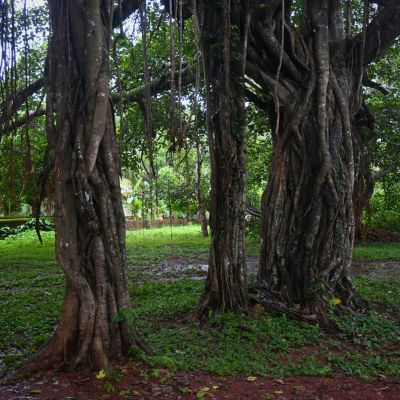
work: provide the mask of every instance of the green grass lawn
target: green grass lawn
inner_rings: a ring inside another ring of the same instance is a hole
[[[355,260],[364,261],[380,260],[385,261],[400,261],[400,243],[371,243],[367,245],[360,245],[355,247],[353,253]]]
[[[338,322],[343,330],[339,335],[331,336],[319,331],[318,326],[306,325],[288,319],[284,316],[272,316],[264,312],[253,312],[248,316],[214,315],[202,326],[192,317],[205,283],[198,280],[184,279],[173,282],[147,282],[138,286],[132,280],[130,287],[134,308],[128,318],[139,327],[154,350],[155,355],[147,358],[132,349],[132,354],[143,358],[156,370],[161,367],[207,371],[221,375],[242,373],[281,376],[290,374],[313,375],[327,375],[339,371],[368,378],[400,374],[400,328],[399,324],[400,290],[398,283],[369,277],[358,276],[355,281],[360,296],[371,302],[372,308],[369,313],[341,318]],[[38,243],[35,232],[28,232],[0,242],[0,366],[12,369],[17,367],[51,335],[60,313],[64,292],[63,277],[56,265],[54,253],[54,233],[43,232],[43,246]],[[127,252],[129,265],[154,264],[166,259],[179,257],[190,262],[194,259],[206,259],[210,239],[201,237],[198,226],[178,227],[168,228],[131,232],[127,232]],[[400,244],[357,247],[354,254],[357,259],[400,260]],[[257,239],[248,240],[251,255],[257,255]]]

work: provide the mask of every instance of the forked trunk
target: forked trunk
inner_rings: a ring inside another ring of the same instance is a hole
[[[220,311],[247,312],[247,296],[244,248],[244,182],[246,147],[245,134],[244,79],[244,72],[249,16],[249,11],[245,1],[233,0],[224,0],[223,5],[213,1],[198,1],[198,12],[199,22],[207,92],[207,118],[211,166],[211,191],[210,214],[211,241],[208,273],[205,290],[199,309],[200,316],[209,309]]]
[[[83,2],[65,1],[49,1],[52,35],[49,47],[47,89],[47,131],[55,162],[55,207],[56,253],[58,262],[66,276],[66,293],[61,319],[53,336],[20,371],[25,373],[61,366],[72,368],[84,367],[96,370],[110,366],[110,361],[121,356],[129,349],[132,339],[132,331],[123,318],[116,318],[130,307],[125,264],[125,227],[119,180],[119,165],[112,108],[109,99],[109,67],[108,62],[113,2],[96,0]]]

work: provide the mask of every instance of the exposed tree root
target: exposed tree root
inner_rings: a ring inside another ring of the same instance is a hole
[[[328,310],[328,306],[323,298],[319,296],[311,303],[305,306],[295,304],[291,305],[286,302],[279,293],[273,291],[260,281],[256,281],[249,289],[249,295],[250,301],[256,304],[260,304],[264,309],[273,314],[278,315],[284,314],[294,320],[311,324],[317,324],[325,331],[331,333],[336,333],[340,332],[340,328],[334,320],[333,315]],[[366,303],[354,295],[351,302],[342,304],[335,306],[335,315],[341,315],[351,313],[364,312],[367,308]]]
[[[232,312],[236,314],[248,315],[248,309],[242,306],[239,302],[235,301],[231,303],[225,303],[224,299],[217,299],[215,295],[214,297],[212,292],[206,291],[200,303],[195,312],[195,318],[200,319],[204,319],[208,317],[210,312],[222,312],[220,313],[228,312]],[[229,300],[234,300],[233,298]],[[216,293],[213,294],[216,295]]]

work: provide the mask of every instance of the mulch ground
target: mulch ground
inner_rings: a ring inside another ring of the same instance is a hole
[[[50,372],[43,376],[33,378],[17,383],[0,386],[0,400],[85,400],[140,399],[150,400],[205,399],[239,399],[283,400],[400,400],[400,379],[384,378],[370,382],[357,378],[338,374],[331,377],[302,377],[294,376],[275,379],[262,377],[241,376],[237,377],[220,377],[208,374],[195,372],[178,372],[172,375],[168,370],[158,369],[156,374],[143,364],[133,362],[129,362],[120,367],[122,380],[118,383],[112,382],[105,379],[97,379],[94,373],[72,372]]]

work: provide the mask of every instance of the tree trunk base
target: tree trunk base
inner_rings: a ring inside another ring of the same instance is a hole
[[[235,304],[225,305],[227,306],[221,306],[220,302],[213,298],[212,293],[205,293],[200,303],[195,312],[195,318],[200,319],[204,319],[208,317],[211,313],[215,313],[222,312],[220,313],[231,312],[237,314],[248,315],[248,311],[247,308],[242,307],[239,303],[235,302]]]
[[[286,315],[294,320],[311,324],[318,324],[325,332],[332,333],[336,333],[340,332],[340,328],[334,320],[333,315],[327,303],[328,300],[322,296],[316,297],[312,304],[308,304],[307,307],[299,305],[289,305],[278,292],[273,291],[267,287],[261,281],[257,281],[249,289],[249,295],[250,301],[254,304],[259,304],[268,312],[275,315]],[[355,292],[352,292],[351,300],[346,301],[334,307],[335,315],[342,315],[352,313],[362,312],[369,308],[367,304],[356,295]]]

